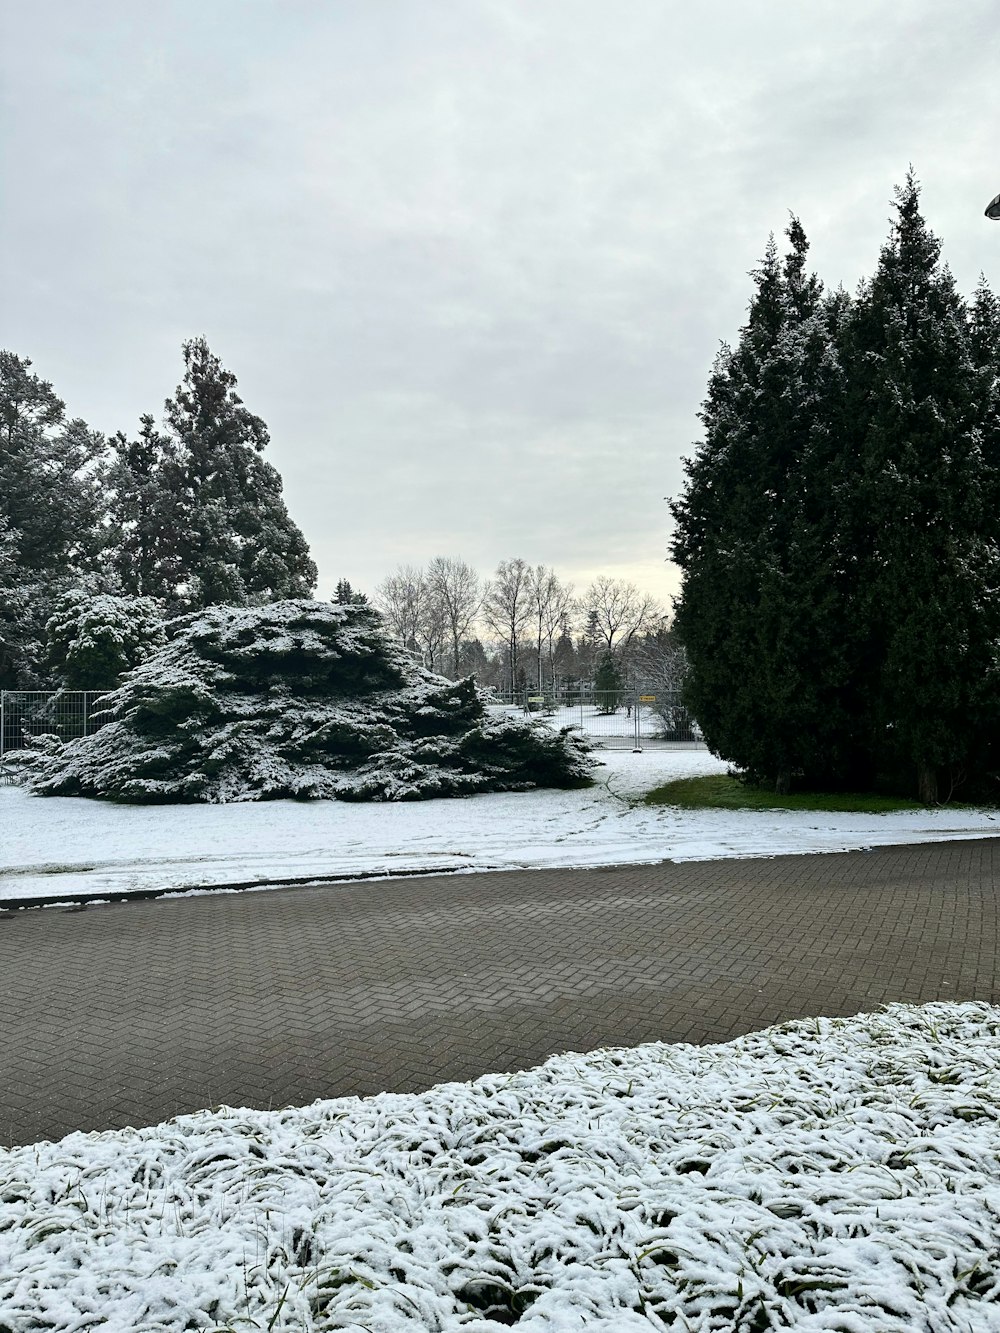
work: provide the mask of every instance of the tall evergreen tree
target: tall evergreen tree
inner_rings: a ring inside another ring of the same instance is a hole
[[[79,419],[67,420],[64,403],[57,397],[50,384],[31,372],[31,360],[0,350],[0,513],[13,543],[13,561],[22,571],[53,577],[62,574],[72,575],[90,567],[96,550],[98,509],[92,466],[102,451],[104,441]]]
[[[914,773],[922,800],[937,801],[941,777],[981,766],[980,743],[1000,700],[994,645],[1000,640],[1000,563],[983,449],[983,365],[978,365],[967,311],[949,270],[940,263],[941,244],[920,214],[918,184],[912,173],[896,192],[894,221],[871,282],[864,283],[842,332],[842,354],[849,387],[845,432],[856,458],[856,476],[851,489],[851,540],[856,556],[857,611],[867,634],[866,669],[861,678],[877,767],[905,767]]]
[[[791,253],[780,268],[773,246],[755,277],[757,289],[737,350],[722,349],[703,412],[706,440],[688,469],[686,492],[672,507],[678,525],[672,548],[685,576],[676,622],[690,657],[689,699],[711,745],[757,780],[770,778],[783,790],[797,772],[811,785],[889,782],[933,802],[967,773],[982,776],[1000,759],[1000,330],[1000,307],[983,281],[969,310],[940,258],[941,246],[919,213],[919,188],[912,174],[896,193],[896,216],[875,273],[851,302],[841,291],[821,302],[816,284],[804,277],[805,239],[793,223]]]
[[[93,567],[97,549],[100,510],[93,472],[104,441],[80,420],[66,418],[65,407],[50,384],[31,372],[31,360],[0,350],[0,688],[35,687],[45,685],[44,628],[55,596]]]
[[[139,597],[153,597],[178,610],[178,588],[188,575],[180,539],[183,531],[184,495],[176,486],[183,472],[173,439],[156,428],[153,416],[143,415],[138,438],[130,439],[121,431],[111,439],[108,459],[100,472],[108,510],[108,524],[105,534],[105,566],[124,592]]]
[[[685,577],[674,620],[689,657],[688,700],[710,744],[758,780],[769,780],[786,791],[795,771],[830,780],[840,763],[845,733],[837,693],[846,668],[838,648],[824,661],[817,658],[817,630],[833,611],[822,570],[823,529],[816,524],[822,500],[822,454],[829,435],[828,405],[840,375],[831,337],[843,298],[823,302],[821,284],[806,268],[808,243],[799,221],[793,217],[787,232],[791,248],[782,261],[772,238],[760,267],[752,273],[756,288],[737,348],[723,347],[717,359],[701,415],[706,437],[694,459],[688,461],[686,491],[671,507],[676,523],[672,552]]]
[[[202,337],[183,344],[185,375],[173,398],[165,403],[165,423],[172,447],[162,461],[161,480],[176,504],[176,546],[172,556],[173,601],[189,610],[220,603],[246,605],[309,595],[316,582],[316,570],[303,534],[286,512],[279,473],[261,457],[270,439],[265,423],[247,409],[236,392],[236,377],[223,366]]]

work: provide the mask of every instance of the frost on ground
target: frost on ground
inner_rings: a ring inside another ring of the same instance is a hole
[[[107,894],[371,875],[397,875],[425,871],[580,867],[735,856],[773,856],[997,834],[996,811],[938,809],[880,815],[786,811],[684,810],[640,803],[645,791],[679,776],[726,771],[726,765],[703,749],[674,749],[637,754],[602,750],[595,785],[585,789],[483,794],[470,799],[434,799],[413,804],[273,801],[262,804],[136,806],[60,796],[41,800],[16,787],[0,787],[0,900],[39,899],[59,901],[75,894]]]
[[[0,1153],[0,1331],[252,1329],[484,1330],[507,1324],[527,1330],[821,1330],[825,1333],[979,1333],[1000,1328],[1000,1008],[941,1003],[843,1019],[794,1022],[712,1048],[662,1045],[554,1057],[534,1071],[439,1086],[423,1095],[346,1099],[276,1112],[220,1109],[146,1129],[84,1135]]]

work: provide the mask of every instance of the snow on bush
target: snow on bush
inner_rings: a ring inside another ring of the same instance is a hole
[[[73,689],[101,690],[123,673],[137,665],[165,642],[163,609],[153,598],[145,597],[89,593],[85,588],[73,588],[60,598],[46,626],[48,665],[53,668],[65,687]]]
[[[821,1330],[825,1333],[984,1333],[1000,1325],[1000,1008],[941,1003],[843,1019],[799,1021],[711,1048],[661,1045],[554,1057],[536,1070],[437,1087],[422,1095],[343,1099],[273,1113],[221,1108],[146,1129],[70,1136],[0,1154],[0,1330],[155,1329],[394,1330],[606,1330]]]
[[[425,670],[384,630],[379,614],[367,605],[291,600],[254,608],[214,607],[174,623],[171,641],[133,671],[104,702],[112,720],[91,736],[68,744],[42,746],[33,764],[32,789],[41,794],[97,796],[132,802],[179,801],[228,802],[292,797],[355,800],[400,800],[504,790],[584,785],[592,765],[583,740],[567,729],[557,732],[519,720],[487,718],[472,678],[452,683]]]

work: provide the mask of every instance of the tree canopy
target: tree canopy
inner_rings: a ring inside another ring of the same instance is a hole
[[[149,619],[149,598],[162,618],[220,603],[251,605],[310,594],[317,577],[304,537],[287,512],[279,473],[262,457],[270,437],[263,421],[248,410],[236,392],[236,379],[200,337],[183,344],[184,376],[173,397],[166,401],[163,422],[144,414],[134,439],[120,431],[107,440],[78,419],[70,419],[51,384],[32,372],[30,361],[9,351],[0,351],[0,688],[37,688],[79,680],[80,673],[60,646],[46,638],[46,624],[66,612],[65,598],[76,597],[73,614],[87,618],[82,605],[90,598],[117,599],[92,607],[93,623],[138,624]],[[100,657],[91,638],[90,667],[82,673],[92,680]],[[109,665],[120,660],[105,637]],[[113,674],[94,684],[113,684]]]
[[[873,275],[851,299],[841,289],[829,295],[806,269],[807,241],[797,218],[788,226],[789,251],[782,259],[773,240],[753,277],[755,291],[737,345],[719,352],[701,415],[705,436],[687,467],[684,493],[671,504],[676,525],[671,550],[684,575],[675,623],[691,663],[687,697],[712,748],[756,779],[786,790],[794,778],[816,787],[879,783],[916,790],[930,803],[968,776],[982,779],[989,770],[998,734],[1000,611],[1000,512],[997,507],[998,306],[983,280],[971,305],[963,301],[919,208],[919,187],[912,173],[896,192],[893,224]]]

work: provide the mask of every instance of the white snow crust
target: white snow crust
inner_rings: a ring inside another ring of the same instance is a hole
[[[879,1014],[791,1023],[714,1047],[656,1045],[554,1057],[535,1070],[436,1087],[423,1095],[344,1099],[270,1112],[218,1108],[145,1129],[89,1134],[0,1153],[0,1328],[68,1333],[94,1328],[170,1333],[193,1329],[482,1331],[511,1323],[528,1333],[586,1330],[756,1331],[783,1328],[831,1333],[986,1333],[1000,1326],[1000,1010],[987,1004],[893,1005]]]
[[[329,801],[217,805],[132,806],[74,797],[33,797],[18,787],[0,787],[0,901],[163,889],[182,891],[204,887],[441,870],[469,871],[603,865],[840,850],[996,834],[998,826],[994,812],[942,809],[878,815],[781,811],[695,811],[636,804],[645,792],[678,776],[725,771],[726,765],[701,748],[642,752],[602,751],[596,786],[587,789],[485,794],[463,799],[432,799],[413,804],[360,805]]]

